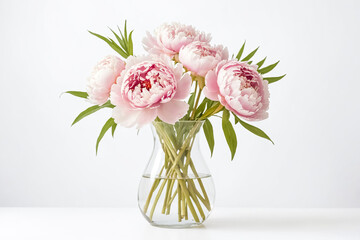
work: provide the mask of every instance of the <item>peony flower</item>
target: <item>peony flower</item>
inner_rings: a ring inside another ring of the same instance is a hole
[[[195,41],[183,47],[182,47],[179,53],[179,59],[182,64],[189,70],[198,75],[204,77],[207,73],[209,71],[215,68],[220,61],[228,59],[228,52],[227,48],[224,48],[220,45],[216,46],[212,46],[208,43],[197,41]]]
[[[127,63],[126,68],[111,89],[111,103],[115,105],[113,112],[113,117],[116,123],[126,127],[131,127],[136,125],[139,128],[144,125],[153,121],[157,116],[166,123],[173,124],[186,114],[189,106],[183,99],[189,96],[191,85],[191,78],[189,74],[183,74],[183,68],[181,64],[174,66],[169,57],[164,56],[129,57]]]
[[[88,78],[87,91],[88,95],[89,95],[88,99],[94,104],[101,105],[107,102],[110,95],[111,86],[115,83],[116,79],[118,78],[125,67],[125,63],[119,58],[114,56],[107,56],[95,66],[92,72],[90,77]]]
[[[147,36],[143,40],[144,47],[147,52],[154,54],[165,54],[171,56],[171,57],[179,52],[182,47],[194,41],[198,41],[209,42],[211,38],[210,34],[206,34],[202,32],[197,31],[194,27],[177,23],[167,24],[165,23],[158,28],[155,32],[155,37],[148,32],[147,31]]]
[[[237,115],[247,120],[251,121],[262,120],[268,117],[267,111],[269,106],[269,99],[268,82],[263,80],[261,75],[256,71],[257,67],[256,65],[250,65],[244,62],[239,62],[235,60],[223,61],[219,63],[215,70],[209,71],[205,78],[205,82],[204,93],[206,97],[214,101],[220,101],[223,106]]]

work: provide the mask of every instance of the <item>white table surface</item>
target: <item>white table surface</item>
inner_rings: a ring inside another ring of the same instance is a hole
[[[222,240],[253,239],[261,240],[266,239],[286,240],[303,239],[322,239],[326,240],[337,239],[345,240],[352,239],[360,240],[360,209],[236,209],[215,208],[212,214],[202,227],[187,229],[167,229],[150,226],[137,209],[115,208],[0,208],[0,240],[7,240],[17,239],[55,240],[60,239],[64,240],[81,239],[90,240],[94,239],[109,240],[113,239],[122,240],[140,239],[157,240],[167,240],[178,239],[185,240],[218,239]]]

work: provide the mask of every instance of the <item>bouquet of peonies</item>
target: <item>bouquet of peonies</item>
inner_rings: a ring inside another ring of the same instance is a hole
[[[189,172],[195,176],[199,175],[191,157],[192,144],[196,135],[202,127],[212,155],[214,148],[213,128],[209,119],[213,116],[222,117],[222,128],[233,159],[237,148],[237,140],[233,125],[238,124],[260,137],[271,140],[262,130],[244,121],[256,121],[268,118],[269,96],[268,84],[282,79],[285,75],[277,77],[262,77],[276,67],[279,62],[263,67],[266,57],[254,65],[252,59],[258,48],[243,56],[245,42],[237,54],[229,58],[228,49],[220,45],[211,45],[211,35],[200,32],[193,27],[177,23],[163,24],[152,34],[148,33],[142,42],[149,55],[137,56],[133,54],[132,31],[128,33],[125,21],[124,30],[117,33],[111,29],[114,39],[104,37],[95,33],[90,33],[103,40],[122,57],[114,56],[107,56],[95,66],[88,80],[87,92],[69,91],[67,93],[86,99],[94,105],[79,114],[72,124],[103,108],[112,108],[112,115],[102,128],[96,143],[96,153],[100,141],[110,128],[113,135],[117,125],[140,128],[152,122],[164,153],[161,170],[157,175],[164,177],[154,180],[143,208],[145,215],[152,200],[153,206],[149,217],[151,221],[159,197],[164,193],[164,205],[162,213],[167,214],[176,195],[178,196],[179,212],[179,220],[188,219],[188,208],[195,222],[201,222],[198,215],[204,220],[204,207],[210,212],[211,204],[200,178],[195,186]],[[157,199],[151,200],[158,186]],[[230,120],[231,114],[234,119],[234,124]],[[166,191],[163,190],[167,183]]]

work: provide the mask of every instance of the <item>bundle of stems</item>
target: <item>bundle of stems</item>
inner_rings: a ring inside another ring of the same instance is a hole
[[[205,220],[204,206],[207,211],[211,211],[211,205],[202,180],[197,171],[191,156],[191,152],[196,136],[202,125],[202,121],[194,121],[192,125],[187,122],[179,122],[173,125],[154,122],[154,126],[159,137],[160,142],[165,155],[164,163],[159,173],[155,179],[149,192],[144,208],[145,215],[149,211],[148,217],[152,220],[155,211],[160,203],[159,200],[162,195],[164,200],[162,204],[161,213],[166,215],[170,214],[171,207],[176,198],[178,203],[178,221],[180,222],[184,219],[189,220],[189,211],[196,223]]]

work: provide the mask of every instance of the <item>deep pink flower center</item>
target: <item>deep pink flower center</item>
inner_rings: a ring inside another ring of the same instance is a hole
[[[124,78],[123,87],[123,93],[126,97],[133,105],[137,107],[141,107],[152,106],[161,102],[165,102],[169,101],[174,95],[176,91],[176,83],[175,78],[171,70],[166,66],[161,63],[157,62],[144,62],[139,65],[135,65],[134,67],[130,69]]]
[[[234,70],[233,72],[234,76],[245,79],[245,81],[242,81],[241,84],[241,90],[245,88],[249,88],[250,87],[256,90],[257,91],[259,87],[258,83],[254,77],[252,70],[242,66],[238,67],[240,68]]]
[[[152,86],[152,83],[158,83],[158,81],[160,77],[160,73],[156,71],[152,72],[152,70],[156,68],[155,63],[148,68],[143,67],[143,66],[138,69],[139,71],[132,75],[128,78],[129,84],[129,90],[134,91],[135,88],[139,86],[141,93],[145,87],[148,90],[150,90]],[[162,86],[160,82],[159,84],[161,86]]]

